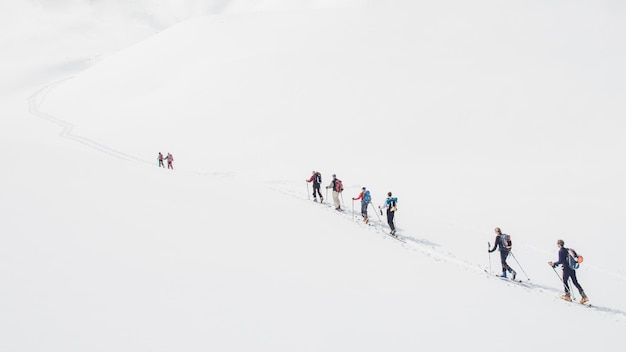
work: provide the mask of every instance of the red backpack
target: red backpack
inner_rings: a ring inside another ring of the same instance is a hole
[[[342,192],[343,190],[342,181],[338,179],[336,179],[335,184],[335,189],[333,189],[337,192]]]

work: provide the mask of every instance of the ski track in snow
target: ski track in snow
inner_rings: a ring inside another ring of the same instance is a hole
[[[395,241],[404,248],[425,255],[436,261],[441,261],[451,263],[476,275],[481,275],[487,279],[498,280],[513,288],[546,295],[552,297],[557,301],[570,304],[578,308],[592,309],[622,322],[626,322],[626,312],[621,310],[594,304],[586,305],[575,302],[566,302],[559,299],[562,292],[559,288],[551,287],[534,283],[530,280],[522,281],[505,280],[494,274],[487,273],[487,268],[455,256],[453,253],[442,251],[441,246],[426,239],[419,237],[397,226],[398,237],[403,241]],[[333,202],[325,197],[326,203],[316,203],[304,196],[300,192],[274,186],[269,187],[275,191],[288,195],[301,201],[307,201],[319,206],[323,206],[330,212],[345,219],[366,230],[377,233],[385,239],[393,240],[389,234],[388,226],[383,216],[376,213],[377,217],[366,224],[361,220],[360,207],[354,209],[354,213],[350,210],[346,210],[345,202],[340,198],[343,211],[335,211]]]
[[[515,289],[523,289],[530,292],[548,295],[559,301],[563,301],[559,297],[561,290],[556,288],[533,283],[529,281],[520,281],[504,280],[493,274],[486,273],[487,268],[460,258],[452,253],[442,251],[441,246],[424,238],[420,238],[413,233],[397,226],[398,239],[393,238],[388,232],[388,225],[384,219],[385,215],[380,216],[374,208],[377,217],[366,224],[361,219],[360,206],[353,211],[345,209],[345,202],[341,199],[343,211],[336,211],[332,202],[332,198],[326,194],[326,203],[314,203],[318,206],[324,206],[328,211],[349,221],[365,230],[378,234],[385,240],[394,241],[405,249],[420,253],[438,262],[448,262],[476,275],[482,275],[485,279],[498,280]],[[154,165],[153,162],[116,150],[94,140],[80,135],[72,134],[75,125],[40,110],[41,105],[51,91],[59,85],[73,78],[73,76],[65,79],[49,84],[38,90],[28,98],[29,112],[38,117],[56,124],[62,128],[59,136],[79,143],[98,151],[122,160],[145,164]],[[575,302],[569,303],[578,308],[592,309],[622,322],[626,322],[626,312],[618,309],[594,305],[583,305]],[[301,201],[314,202],[297,191],[286,189],[284,181],[274,180],[265,183],[265,187],[290,196]],[[236,175],[231,172],[222,173],[218,172],[207,173],[196,172],[197,175],[205,177],[220,177],[232,178]]]
[[[63,138],[69,139],[104,153],[123,160],[152,164],[150,161],[136,157],[109,147],[86,137],[78,135],[72,133],[74,126],[73,124],[41,111],[40,107],[47,96],[55,87],[73,78],[73,76],[47,85],[32,94],[28,99],[30,113],[53,123],[63,128],[59,135]]]

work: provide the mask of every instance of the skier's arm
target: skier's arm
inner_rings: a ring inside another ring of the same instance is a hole
[[[559,256],[558,261],[553,263],[552,266],[555,267],[559,265],[563,265],[566,263],[567,255],[567,250],[565,250],[561,249],[560,251],[559,249]]]
[[[314,180],[315,175],[313,175],[306,181],[310,183],[311,182]]]
[[[364,192],[362,192],[355,198],[352,199],[355,200],[359,200],[359,199],[363,198]]]

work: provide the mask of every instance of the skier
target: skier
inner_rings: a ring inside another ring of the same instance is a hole
[[[174,161],[172,154],[168,152],[166,159],[167,159],[168,169],[173,169],[173,159]]]
[[[363,216],[363,220],[366,224],[369,222],[367,209],[368,209],[369,204],[371,201],[370,191],[365,188],[367,187],[362,187],[362,191],[360,193],[357,197],[351,198],[354,200],[361,200],[361,215]]]
[[[313,193],[314,201],[317,202],[317,195],[319,195],[321,204],[323,201],[323,197],[320,191],[321,184],[322,180],[321,174],[320,172],[312,171],[312,175],[309,179],[305,180],[310,183],[312,182],[313,184]]]
[[[396,232],[394,220],[395,216],[395,213],[397,209],[397,198],[392,196],[392,192],[388,192],[387,197],[383,206],[379,206],[380,214],[383,215],[382,209],[386,209],[387,221],[389,226],[391,230],[390,234],[394,237]]]
[[[164,157],[162,153],[160,151],[158,154],[158,165],[159,167],[163,167],[164,168],[165,166],[163,160],[164,162]]]
[[[512,279],[515,280],[516,276],[516,271],[511,268],[506,262],[506,260],[511,250],[512,246],[512,242],[509,235],[503,234],[500,228],[496,226],[495,231],[496,235],[493,248],[487,251],[490,253],[496,250],[496,248],[499,248],[501,259],[502,269],[502,273],[501,277],[506,279],[507,275],[507,271],[512,274]]]
[[[582,286],[578,283],[575,269],[571,268],[569,264],[568,258],[570,249],[564,247],[564,241],[560,239],[556,242],[559,249],[558,254],[558,262],[553,262],[551,261],[547,263],[553,268],[559,265],[562,265],[563,271],[563,276],[562,278],[564,286],[565,294],[560,297],[567,301],[572,301],[569,284],[569,279],[571,278],[574,285],[578,290],[582,297],[579,303],[584,303],[588,301],[588,298],[584,292]]]
[[[342,181],[337,178],[335,173],[334,175],[333,173],[332,178],[333,178],[331,182],[327,187],[326,185],[326,189],[332,188],[333,194],[333,198],[335,209],[336,210],[341,210],[340,202],[340,198],[339,200],[340,195],[343,190]]]

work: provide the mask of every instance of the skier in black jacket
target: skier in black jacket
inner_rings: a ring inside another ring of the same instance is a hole
[[[565,290],[565,294],[561,296],[561,298],[568,301],[572,301],[570,291],[569,282],[570,277],[573,283],[577,288],[582,298],[581,297],[580,303],[584,303],[588,301],[588,298],[584,292],[580,284],[578,283],[576,275],[576,271],[570,267],[568,258],[569,254],[569,249],[564,247],[564,241],[560,239],[556,242],[559,249],[558,256],[558,262],[553,262],[551,261],[547,263],[553,268],[559,265],[562,265],[563,271],[563,278],[562,278]]]
[[[507,263],[506,260],[511,250],[512,246],[512,242],[509,235],[503,234],[500,228],[496,226],[495,230],[496,236],[494,241],[494,245],[492,249],[488,250],[490,253],[496,250],[496,248],[499,248],[501,259],[502,269],[502,273],[501,277],[506,278],[507,276],[507,271],[512,274],[512,279],[515,280],[516,276],[516,271],[511,268]]]
[[[312,171],[312,175],[309,179],[305,180],[309,183],[313,182],[313,193],[314,201],[317,202],[317,196],[318,194],[320,198],[320,202],[324,203],[323,202],[323,197],[320,191],[321,184],[322,180],[321,173],[316,171]]]

